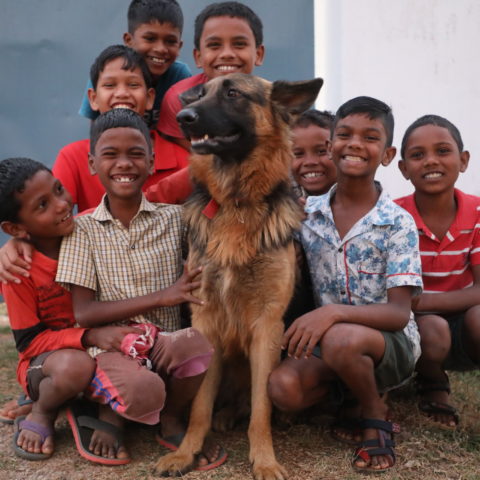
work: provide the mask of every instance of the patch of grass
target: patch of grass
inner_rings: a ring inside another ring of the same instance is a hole
[[[381,480],[480,480],[480,417],[477,412],[480,406],[480,371],[461,373],[449,373],[452,389],[451,403],[459,409],[461,422],[456,432],[440,430],[421,414],[417,407],[418,399],[411,384],[391,393],[389,400],[392,418],[401,425],[402,431],[396,438],[397,462],[394,469],[381,475]],[[167,452],[154,441],[155,428],[135,425],[129,426],[125,439],[133,459],[131,464],[120,467],[108,467],[92,464],[82,459],[76,450],[72,435],[63,413],[61,413],[56,423],[56,451],[52,458],[45,462],[29,462],[15,457],[11,447],[13,427],[6,425],[0,426],[0,480],[113,480],[153,480],[158,478],[152,472],[157,458]],[[294,424],[285,430],[274,429],[273,438],[277,458],[286,468],[289,474],[289,480],[365,480],[366,476],[353,471],[350,465],[353,448],[332,440],[329,433],[330,414],[317,411],[307,424]],[[210,472],[191,472],[185,477],[189,480],[243,480],[253,478],[248,459],[249,446],[246,432],[244,428],[213,436],[228,452],[229,458],[223,466]],[[17,356],[11,333],[8,328],[0,330],[0,407],[8,398],[14,398],[22,392],[15,379]]]

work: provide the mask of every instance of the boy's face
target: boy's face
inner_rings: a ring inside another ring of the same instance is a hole
[[[89,89],[88,94],[90,103],[93,110],[104,113],[114,108],[128,108],[143,116],[146,110],[152,109],[155,95],[155,91],[151,88],[147,89],[141,69],[138,67],[132,70],[123,70],[124,60],[121,56],[107,63],[99,76],[96,89]]]
[[[370,119],[367,114],[351,114],[338,121],[334,130],[331,142],[328,143],[328,151],[337,168],[337,177],[365,177],[374,178],[376,170],[380,164],[387,166],[395,156],[396,151],[395,147],[386,147],[387,135],[381,119]]]
[[[453,189],[460,172],[464,172],[468,166],[469,152],[460,152],[457,144],[447,128],[434,125],[424,125],[412,131],[407,141],[404,154],[405,158],[399,162],[399,168],[406,179],[411,181],[416,191],[428,194],[436,194]]]
[[[294,157],[292,165],[292,172],[295,180],[300,185],[311,195],[320,195],[326,193],[336,180],[336,166],[328,156],[327,151],[327,145],[330,135],[329,129],[325,129],[313,124],[306,127],[297,127],[292,130],[293,148],[293,153]]]
[[[254,67],[262,65],[264,54],[264,49],[263,45],[256,47],[253,33],[247,21],[238,17],[221,16],[208,18],[204,24],[199,44],[199,49],[194,49],[194,57],[197,67],[203,70],[206,76],[210,79],[232,73],[252,73]]]
[[[127,199],[132,198],[137,199],[141,194],[142,187],[153,167],[153,154],[149,150],[148,142],[139,130],[129,127],[110,128],[102,133],[96,144],[94,154],[89,154],[89,166],[92,174],[97,174],[110,199],[115,198]]]
[[[159,23],[157,20],[149,23],[140,24],[132,34],[128,32],[124,34],[124,43],[138,52],[144,57],[151,73],[154,77],[158,77],[164,74],[177,58],[182,46],[181,35],[179,29],[168,22]]]
[[[14,236],[22,238],[29,238],[33,241],[37,238],[53,238],[67,236],[73,231],[74,223],[72,214],[73,204],[71,196],[63,187],[59,180],[46,170],[40,170],[27,180],[23,191],[15,194],[16,200],[20,203],[21,207],[18,213],[19,222],[11,225],[14,231],[8,232]]]

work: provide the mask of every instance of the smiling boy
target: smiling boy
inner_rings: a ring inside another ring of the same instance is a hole
[[[374,179],[379,165],[388,166],[397,151],[392,145],[394,120],[391,110],[386,104],[370,97],[357,97],[343,104],[336,113],[328,151],[337,169],[337,182],[326,195],[307,198],[306,211],[307,217],[302,226],[301,237],[311,275],[317,308],[295,320],[284,334],[284,345],[289,355],[271,375],[269,389],[274,404],[283,410],[297,410],[311,406],[323,399],[336,383],[343,393],[350,392],[359,404],[354,417],[349,418],[351,430],[347,434],[339,433],[340,427],[333,428],[336,437],[355,442],[358,431],[362,437],[351,462],[355,470],[379,472],[393,467],[395,460],[394,443],[392,437],[398,426],[387,420],[387,407],[381,394],[399,385],[412,375],[419,353],[419,337],[411,310],[411,296],[420,291],[422,283],[418,239],[413,219],[393,202]]]
[[[151,76],[143,58],[137,52],[130,48],[122,45],[114,45],[107,48],[101,52],[92,65],[90,74],[93,87],[88,92],[90,104],[94,110],[102,113],[115,108],[128,108],[141,115],[152,106],[155,93],[151,85]],[[62,183],[72,196],[74,202],[78,207],[79,212],[98,205],[105,191],[103,186],[97,176],[92,176],[88,164],[89,140],[85,139],[69,144],[61,149],[53,166],[53,173]],[[143,186],[144,190],[171,174],[180,170],[188,165],[188,153],[177,145],[161,137],[156,130],[151,130],[155,157],[154,164],[151,174],[146,180]],[[162,201],[169,201],[167,197]]]
[[[258,16],[246,5],[233,1],[210,4],[197,16],[195,23],[193,55],[197,66],[203,72],[187,79],[180,81],[168,90],[162,102],[158,126],[158,130],[168,138],[189,150],[190,144],[181,131],[176,119],[176,114],[182,109],[179,95],[190,88],[204,83],[213,78],[231,73],[252,73],[253,69],[263,63],[264,54],[263,37],[263,25]]]
[[[89,163],[91,170],[98,175],[106,192],[97,209],[78,218],[74,232],[62,241],[56,280],[71,288],[75,318],[80,325],[91,327],[114,324],[152,324],[162,330],[155,338],[147,359],[151,362],[151,371],[138,359],[116,352],[93,350],[97,365],[91,397],[103,405],[99,414],[100,419],[122,428],[123,418],[154,425],[161,421],[159,442],[171,444],[179,439],[184,432],[183,415],[197,392],[208,366],[212,351],[211,346],[197,330],[190,328],[180,330],[180,304],[186,302],[203,303],[190,293],[200,285],[196,278],[202,269],[182,273],[182,248],[185,229],[180,206],[148,203],[142,192],[142,186],[153,166],[152,147],[148,128],[140,116],[128,109],[113,109],[99,116],[92,124]],[[226,454],[218,445],[212,445],[199,460],[198,468],[206,470],[225,462]],[[115,439],[94,431],[88,446],[93,453],[115,450]],[[116,451],[115,456],[126,453],[122,445],[122,451]]]
[[[183,14],[176,0],[132,0],[128,10],[128,31],[123,36],[124,43],[138,52],[144,59],[152,77],[154,90],[154,102],[143,114],[148,125],[153,128],[158,120],[161,102],[167,90],[177,82],[192,75],[187,65],[176,60],[182,46],[181,36],[183,27]],[[92,82],[89,80],[79,112],[79,114],[93,120],[98,116],[98,112],[89,105],[88,90],[92,88]]]

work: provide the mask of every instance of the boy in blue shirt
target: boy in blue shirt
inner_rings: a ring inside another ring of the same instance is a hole
[[[343,436],[337,431],[337,438],[351,441],[362,438],[351,462],[355,470],[379,472],[393,467],[395,460],[393,433],[398,431],[398,426],[386,420],[388,409],[381,394],[405,382],[413,373],[415,362],[420,353],[418,333],[411,310],[412,295],[420,293],[422,284],[417,231],[412,217],[392,201],[374,178],[380,164],[387,166],[395,156],[396,149],[392,145],[394,119],[390,108],[378,100],[368,97],[359,97],[347,102],[339,108],[334,121],[328,152],[337,168],[337,182],[326,195],[307,198],[306,211],[307,217],[302,226],[301,237],[312,278],[316,309],[296,319],[284,334],[284,346],[290,356],[270,375],[269,390],[273,403],[282,410],[298,410],[317,404],[337,384],[342,393],[349,391],[358,402],[356,417],[351,419],[352,431]]]
[[[191,76],[190,68],[185,64],[176,60],[182,46],[181,36],[183,27],[183,14],[176,0],[132,0],[128,10],[128,31],[123,35],[124,44],[134,49],[143,56],[154,81],[155,97],[153,108],[145,113],[145,120],[150,127],[154,127],[158,121],[161,102],[166,91],[177,82]],[[100,114],[91,108],[88,98],[88,90],[93,88],[89,80],[80,108],[79,114],[93,120]]]

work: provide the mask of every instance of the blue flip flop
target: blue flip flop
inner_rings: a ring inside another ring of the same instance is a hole
[[[15,428],[15,433],[13,439],[13,446],[15,454],[20,457],[32,461],[46,460],[52,456],[51,454],[28,452],[16,444],[21,431],[26,430],[31,431],[40,435],[42,443],[43,444],[46,438],[54,435],[54,429],[51,427],[46,427],[38,423],[31,420],[26,420],[26,416],[21,416],[16,418],[14,422]]]

